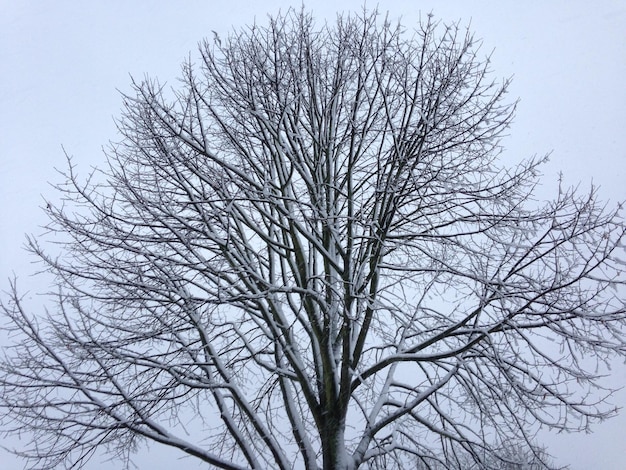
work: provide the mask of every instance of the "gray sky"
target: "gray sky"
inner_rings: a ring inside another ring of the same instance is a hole
[[[16,272],[23,287],[36,291],[46,288],[28,275],[35,269],[21,250],[25,233],[38,233],[45,220],[41,211],[42,195],[54,197],[47,183],[60,181],[53,168],[65,168],[62,146],[74,157],[81,173],[103,163],[102,147],[117,137],[113,119],[122,107],[118,90],[129,91],[130,75],[141,79],[147,74],[174,85],[183,58],[196,55],[196,43],[214,30],[224,37],[232,27],[243,26],[292,5],[299,6],[299,1],[161,1],[60,1],[0,0],[0,291],[7,287],[6,279]],[[531,155],[552,152],[550,163],[545,167],[543,191],[548,197],[561,170],[567,183],[588,186],[591,181],[600,186],[603,198],[614,202],[626,199],[626,85],[626,0],[494,2],[389,0],[379,4],[393,17],[402,16],[404,25],[410,27],[421,13],[433,12],[438,19],[471,23],[471,29],[484,40],[484,54],[494,50],[492,61],[495,78],[514,76],[509,98],[521,98],[517,118],[505,143],[504,160],[513,163]],[[626,409],[621,416],[597,426],[590,435],[564,435],[542,434],[542,441],[560,464],[570,464],[573,470],[623,470],[626,459]],[[136,457],[138,468],[170,468],[177,454],[155,448]],[[311,0],[305,4],[319,18],[334,21],[338,0]],[[0,467],[6,470],[22,469],[22,464],[0,449]],[[609,381],[616,386],[626,386],[626,367],[617,364]],[[341,1],[342,10],[361,10],[362,0]],[[616,394],[614,403],[626,407],[626,391]],[[116,463],[99,464],[98,459],[91,468],[119,468]]]

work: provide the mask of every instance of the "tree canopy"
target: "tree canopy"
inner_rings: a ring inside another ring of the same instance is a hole
[[[338,16],[336,23],[318,25],[307,11],[292,11],[199,46],[199,57],[184,64],[179,84],[170,91],[151,78],[135,83],[118,124],[122,139],[109,147],[106,165],[84,180],[71,162],[60,186],[64,204],[48,204],[49,232],[62,240],[60,255],[51,255],[38,238],[29,237],[29,248],[55,277],[47,312],[30,312],[15,284],[1,308],[16,339],[0,361],[0,414],[6,434],[25,429],[33,436],[31,444],[19,452],[37,468],[80,467],[100,448],[127,463],[139,440],[174,447],[219,469],[483,468],[500,469],[545,469],[549,463],[532,438],[539,426],[578,431],[612,414],[595,364],[626,354],[623,256],[624,224],[616,211],[599,201],[596,192],[561,186],[553,200],[542,202],[533,197],[544,158],[512,162],[502,157],[501,140],[514,115],[515,103],[506,101],[507,81],[493,79],[479,42],[460,25],[443,25],[428,17],[411,29],[373,12]]]

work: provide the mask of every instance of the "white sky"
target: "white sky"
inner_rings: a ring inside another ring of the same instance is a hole
[[[211,1],[60,1],[0,0],[0,291],[7,287],[6,279],[14,272],[22,279],[22,285],[35,291],[46,289],[27,275],[34,271],[21,248],[25,233],[39,232],[38,226],[45,222],[41,211],[42,195],[54,196],[46,182],[59,182],[53,168],[65,168],[62,146],[73,156],[82,173],[103,162],[101,147],[117,137],[113,119],[120,114],[121,102],[118,90],[129,90],[130,77],[155,76],[174,85],[182,60],[190,54],[194,57],[197,42],[214,30],[226,37],[230,28],[243,26],[292,5],[298,7],[300,2],[243,0]],[[626,0],[569,1],[565,0],[509,2],[495,1],[415,1],[389,0],[378,3],[394,17],[402,16],[407,27],[422,13],[433,12],[438,19],[471,23],[471,29],[484,40],[484,53],[496,49],[492,58],[494,77],[514,77],[510,98],[522,98],[503,158],[513,163],[532,155],[553,152],[545,173],[545,194],[553,188],[559,171],[563,171],[566,183],[599,184],[604,198],[614,202],[625,199],[626,117]],[[621,416],[596,427],[593,435],[543,435],[544,443],[560,464],[570,464],[572,470],[623,470],[626,459],[626,409]],[[339,4],[343,10],[361,10],[362,1],[310,0],[305,4],[319,18],[333,20]],[[136,458],[138,468],[168,469],[176,455],[155,447]],[[0,449],[0,467],[5,470],[22,469],[22,464]],[[617,366],[610,381],[616,386],[626,386],[626,368]],[[626,391],[615,395],[616,404],[626,407]],[[90,468],[119,468],[118,464],[96,462]]]

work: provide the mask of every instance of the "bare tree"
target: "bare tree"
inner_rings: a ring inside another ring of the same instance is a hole
[[[511,121],[515,105],[505,103],[506,82],[495,82],[473,36],[458,26],[442,26],[428,17],[412,32],[370,13],[338,17],[336,24],[316,26],[308,13],[292,11],[202,47],[198,62],[185,64],[179,89],[168,92],[154,80],[136,83],[119,124],[123,139],[107,152],[108,166],[84,181],[70,162],[62,190],[65,204],[48,206],[50,232],[64,240],[60,256],[51,256],[34,237],[28,245],[57,279],[47,314],[30,314],[14,285],[2,308],[17,338],[0,363],[4,430],[32,432],[32,444],[20,453],[39,469],[82,464],[100,448],[127,462],[138,441],[146,440],[172,446],[215,467],[228,469],[483,468],[538,468],[547,464],[532,440],[538,426],[575,431],[611,414],[594,367],[616,355],[626,355],[624,300],[616,292],[624,282],[620,253],[625,229],[617,214],[597,201],[595,193],[563,188],[546,204],[532,199],[542,159],[504,165],[500,159],[500,139]],[[523,451],[509,452],[511,442]]]

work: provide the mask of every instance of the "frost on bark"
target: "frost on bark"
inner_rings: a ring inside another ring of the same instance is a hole
[[[340,16],[334,25],[315,25],[309,14],[292,11],[201,47],[198,60],[184,65],[180,82],[171,93],[152,80],[136,83],[119,123],[122,140],[107,151],[107,166],[84,182],[70,162],[62,190],[64,205],[49,205],[50,233],[62,240],[60,256],[51,256],[34,237],[28,244],[56,279],[47,312],[28,312],[14,284],[2,307],[15,339],[0,362],[1,407],[5,432],[26,431],[33,442],[20,452],[37,469],[84,462],[101,449],[127,462],[140,440],[172,446],[217,468],[281,469],[430,468],[538,468],[543,455],[532,443],[538,425],[576,431],[613,413],[597,389],[596,364],[625,353],[622,244],[625,228],[615,212],[597,202],[595,190],[585,193],[562,187],[549,203],[532,199],[541,159],[512,164],[500,158],[500,139],[511,121],[515,106],[504,101],[507,83],[493,80],[477,43],[463,28],[434,23],[429,16],[412,31],[371,14]]]

